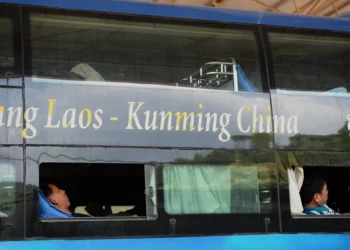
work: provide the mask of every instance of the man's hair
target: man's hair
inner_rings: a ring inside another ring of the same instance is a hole
[[[53,190],[50,188],[49,183],[43,183],[45,184],[40,184],[40,189],[45,197],[48,198],[53,194]]]
[[[315,175],[310,177],[305,180],[301,189],[300,194],[303,205],[305,205],[309,204],[312,200],[315,194],[319,193],[320,195],[322,192],[323,188],[326,183],[326,181],[320,176]]]

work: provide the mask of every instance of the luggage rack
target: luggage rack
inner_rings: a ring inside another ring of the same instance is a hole
[[[238,93],[238,79],[236,65],[236,61],[232,58],[228,59],[230,60],[224,61],[219,61],[209,62],[200,67],[199,71],[194,72],[190,76],[183,79],[178,82],[176,82],[176,86],[190,87],[197,88],[206,88],[219,89],[226,83],[233,81],[233,90]]]

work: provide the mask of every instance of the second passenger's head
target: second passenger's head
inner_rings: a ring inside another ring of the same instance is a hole
[[[302,201],[304,207],[314,207],[326,205],[328,198],[328,190],[326,181],[322,178],[318,176],[315,176],[308,178],[304,183],[301,189],[300,193]]]

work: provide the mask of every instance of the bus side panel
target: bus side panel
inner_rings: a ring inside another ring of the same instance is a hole
[[[162,238],[140,239],[123,239],[118,240],[114,239],[94,240],[42,240],[15,242],[6,242],[2,243],[4,248],[9,250],[32,249],[64,249],[68,250],[79,249],[98,249],[102,248],[106,250],[113,249],[153,250],[161,250],[166,249],[170,250],[187,249],[191,249],[195,246],[196,249],[211,250],[229,250],[233,249],[248,250],[253,250],[268,249],[275,250],[279,249],[292,250],[309,250],[311,245],[318,249],[324,249],[341,250],[346,249],[350,241],[350,236],[342,234],[318,234],[314,235],[306,234],[295,234],[277,235],[272,234],[270,235],[229,236],[196,237],[176,238]]]

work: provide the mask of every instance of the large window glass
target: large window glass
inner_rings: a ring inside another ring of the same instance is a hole
[[[319,91],[346,92],[350,90],[350,59],[350,38],[346,37],[320,36],[274,32],[269,34],[273,63],[276,89]]]
[[[76,80],[125,82],[136,83],[156,84],[181,87],[190,87],[248,91],[262,91],[258,52],[254,32],[245,30],[236,30],[229,28],[214,27],[206,25],[183,25],[162,23],[150,21],[143,22],[129,21],[125,18],[118,20],[114,17],[110,19],[94,18],[69,15],[39,14],[32,14],[30,18],[32,67],[29,72],[35,76]]]
[[[165,209],[168,214],[249,214],[269,213],[272,207],[271,188],[274,182],[271,173],[271,168],[267,166],[226,164],[217,165],[209,164],[192,164],[186,165],[170,164],[163,167],[164,203]]]
[[[13,37],[13,25],[11,20],[6,18],[1,18],[0,16],[0,35],[1,39],[0,48],[0,73],[3,77],[6,73],[6,69],[13,66],[14,64],[14,58]]]
[[[271,47],[274,76],[276,91],[272,91],[272,102],[273,118],[276,131],[275,140],[277,148],[300,150],[347,151],[347,140],[349,132],[350,108],[349,102],[350,80],[350,59],[350,40],[349,36],[332,33],[320,33],[308,32],[289,33],[281,31],[269,33]],[[279,129],[287,116],[291,118],[287,121],[289,129],[284,131]]]
[[[22,85],[22,61],[21,38],[21,34],[20,17],[19,8],[16,6],[9,6],[1,4],[0,9],[0,85],[18,86]]]

